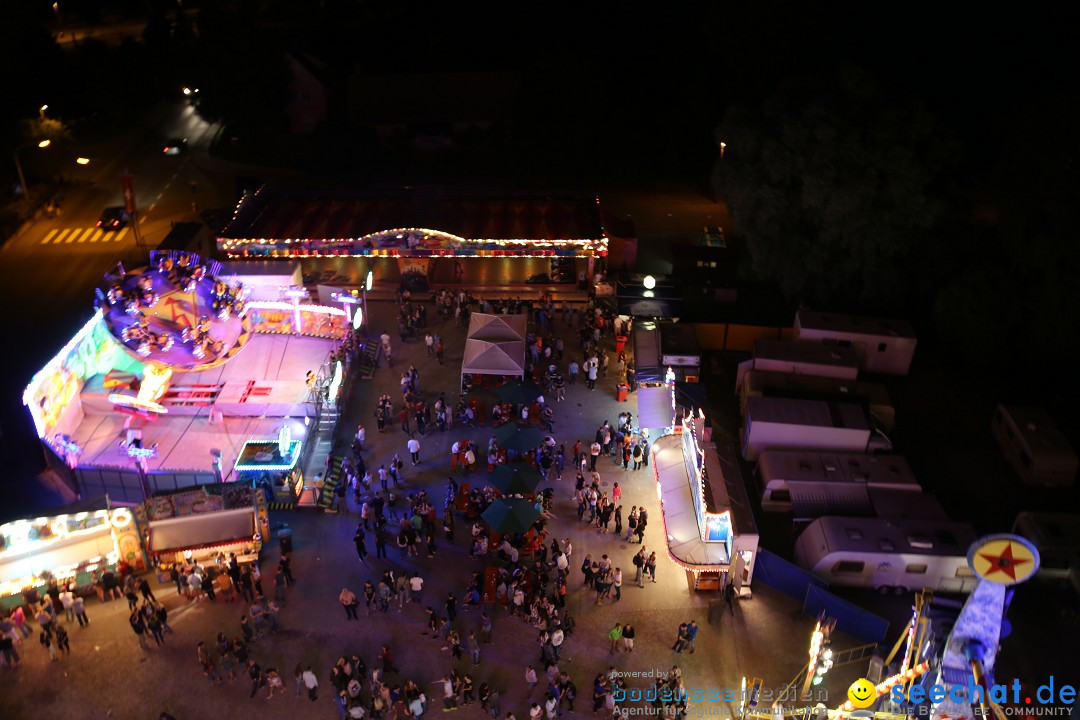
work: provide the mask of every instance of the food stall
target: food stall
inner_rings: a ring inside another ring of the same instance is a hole
[[[706,440],[704,413],[699,409],[680,418],[671,432],[656,440],[651,450],[651,461],[661,506],[669,559],[685,571],[692,590],[721,590],[730,582],[738,595],[748,595],[758,548],[758,534],[733,447],[714,445]]]
[[[95,510],[87,510],[53,516],[17,520],[0,526],[0,606],[12,608],[23,603],[23,593],[34,587],[42,593],[52,579],[62,583],[73,579],[78,587],[91,586],[91,572],[109,567],[113,568],[122,561],[137,569],[146,568],[146,562],[140,546],[131,509],[101,507]]]
[[[187,566],[193,564],[211,565],[224,563],[231,553],[235,553],[241,563],[256,561],[264,540],[269,532],[267,506],[264,494],[253,490],[247,481],[205,486],[192,490],[156,495],[138,506],[134,513],[152,563],[159,569],[159,579],[168,583],[168,571],[175,565]]]

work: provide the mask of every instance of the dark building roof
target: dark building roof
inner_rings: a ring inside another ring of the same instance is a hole
[[[406,188],[381,191],[324,191],[286,190],[264,187],[241,205],[233,219],[219,234],[220,238],[315,239],[349,239],[398,228],[429,228],[467,239],[527,240],[596,239],[604,237],[597,198],[580,195],[446,192],[435,192],[422,188]]]

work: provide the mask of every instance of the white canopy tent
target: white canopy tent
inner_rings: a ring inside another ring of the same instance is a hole
[[[525,370],[525,351],[527,318],[524,314],[512,315],[495,315],[479,313],[471,313],[461,372],[463,378],[464,374],[475,374],[513,375],[523,378]]]

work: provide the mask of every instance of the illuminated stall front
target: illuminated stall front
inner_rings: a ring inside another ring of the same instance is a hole
[[[396,285],[413,275],[429,282],[479,287],[530,282],[563,287],[559,290],[585,289],[580,282],[605,266],[609,243],[598,198],[582,195],[510,193],[498,194],[440,190],[437,198],[420,188],[357,191],[345,190],[316,191],[265,186],[243,198],[216,240],[220,257],[231,259],[264,260],[301,260],[306,274],[334,268],[355,281],[357,268],[373,269],[381,281]],[[320,262],[326,259],[362,259],[345,262]]]
[[[146,566],[131,512],[128,508],[102,508],[48,517],[23,519],[0,525],[0,603],[5,609],[23,604],[23,593],[35,588],[41,596],[52,581],[62,584],[73,580],[79,588],[91,585],[91,573],[114,567],[123,562],[138,570]]]
[[[186,567],[196,564],[220,566],[227,562],[230,553],[235,553],[240,562],[254,562],[269,531],[267,504],[263,493],[254,490],[247,481],[206,486],[191,490],[157,495],[136,507],[134,515],[152,563],[160,571],[159,579],[168,583],[168,570],[175,565]]]
[[[678,419],[672,431],[653,443],[651,463],[661,504],[669,559],[685,570],[693,590],[721,590],[730,582],[738,594],[748,595],[758,544],[758,534],[734,456],[724,459],[716,447],[706,443],[704,437],[705,415],[700,411]]]

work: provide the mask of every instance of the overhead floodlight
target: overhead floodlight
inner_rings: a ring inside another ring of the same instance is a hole
[[[643,284],[646,289],[651,289],[655,288],[656,284],[656,279],[651,275],[647,275],[643,280]]]
[[[363,311],[362,307],[357,307],[353,315],[353,320],[352,324],[354,329],[359,329],[362,324],[363,320]]]
[[[367,291],[371,291],[373,284],[373,273],[370,269],[366,274],[365,289]]]

